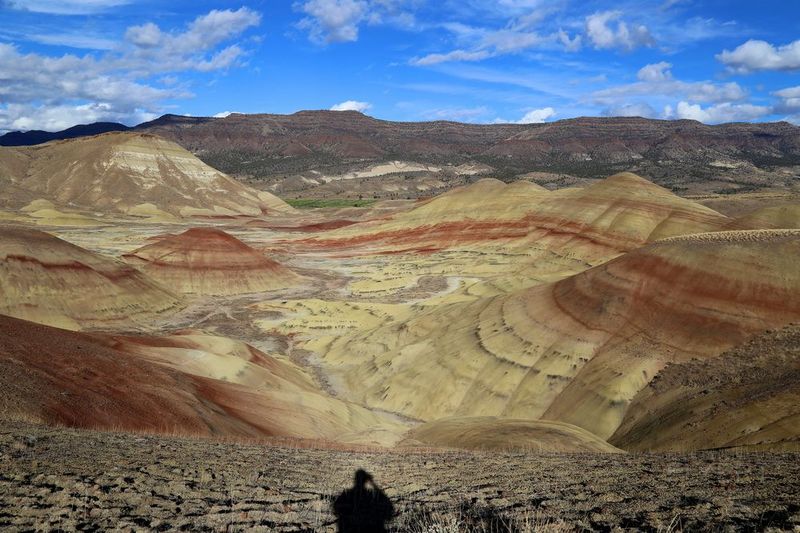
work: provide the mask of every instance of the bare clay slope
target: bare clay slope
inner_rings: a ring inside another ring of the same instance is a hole
[[[0,148],[0,160],[8,160],[9,169],[0,168],[0,179],[4,184],[25,191],[3,199],[7,206],[19,208],[32,196],[52,201],[57,204],[83,208],[109,213],[121,213],[139,215],[205,216],[257,215],[270,212],[290,210],[289,206],[272,195],[249,188],[205,164],[189,152],[172,142],[153,135],[138,133],[119,132],[49,143],[32,147]]]
[[[298,284],[302,278],[284,266],[270,259],[241,241],[219,229],[211,228],[192,228],[178,235],[166,235],[152,243],[124,255],[124,259],[155,279],[181,292],[211,295],[230,295],[273,290]]]
[[[678,197],[667,190],[632,173],[623,172],[587,187],[549,192],[535,184],[520,182],[508,185],[493,179],[485,179],[471,185],[453,190],[422,203],[414,209],[372,222],[345,227],[304,241],[311,248],[345,249],[368,246],[370,250],[437,249],[468,245],[480,246],[493,241],[503,243],[520,240],[529,245],[567,252],[577,256],[607,258],[660,238],[689,233],[718,230],[730,223],[728,218],[700,204]]]
[[[515,419],[492,417],[451,417],[437,420],[418,426],[411,430],[404,441],[399,445],[422,445],[449,448],[504,451],[519,450],[575,453],[580,452],[618,453],[622,451],[582,428],[556,421]]]
[[[449,416],[499,416],[515,418],[556,420],[579,426],[606,440],[619,428],[633,399],[669,363],[712,358],[757,333],[800,319],[800,270],[796,268],[800,250],[800,232],[788,230],[713,233],[674,238],[648,245],[569,278],[502,296],[444,306],[366,333],[318,341],[315,345],[349,397],[365,404],[429,421]],[[713,447],[714,443],[699,437],[691,448]]]
[[[45,232],[18,227],[0,226],[0,313],[67,328],[130,326],[149,322],[159,315],[180,309],[183,305],[180,298],[134,268],[123,263],[80,248]]]
[[[621,425],[610,440],[620,446],[636,450],[677,451],[691,450],[700,446],[717,448],[738,447],[756,450],[800,450],[800,336],[800,326],[795,324],[761,334],[715,358],[669,364],[635,397]]]
[[[297,366],[271,357],[240,342],[191,331],[160,337],[129,337],[71,332],[0,315],[0,418],[29,420],[78,427],[159,432],[200,436],[278,436],[390,445],[406,428],[393,420],[321,393],[310,378]]]

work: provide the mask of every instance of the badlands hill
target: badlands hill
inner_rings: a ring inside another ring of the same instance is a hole
[[[515,419],[492,417],[454,417],[436,420],[416,427],[408,433],[401,446],[424,445],[437,447],[500,451],[519,450],[576,453],[585,452],[620,453],[621,451],[600,438],[581,428],[556,421]]]
[[[0,226],[0,313],[65,328],[132,326],[152,321],[157,316],[176,311],[183,307],[181,299],[169,290],[126,264],[88,251],[44,232],[20,227]]]
[[[636,397],[668,364],[710,359],[765,330],[800,320],[800,271],[795,267],[800,248],[800,232],[789,230],[707,233],[658,241],[566,279],[499,296],[440,306],[370,331],[320,339],[309,346],[320,353],[348,398],[369,406],[428,421],[450,416],[500,416],[509,418],[554,420],[578,426],[606,440],[637,413],[628,409]],[[786,415],[775,410],[757,414],[759,423],[741,424],[745,435]],[[715,446],[717,441],[699,436],[691,448]],[[795,433],[788,430],[770,435],[776,442]],[[633,438],[625,442],[630,448],[638,445]],[[661,446],[677,445],[668,439]],[[726,415],[719,404],[719,417]]]
[[[458,188],[419,204],[411,210],[371,222],[346,227],[304,240],[310,247],[339,249],[368,247],[373,250],[423,249],[434,250],[466,245],[482,246],[492,242],[559,249],[587,259],[607,258],[616,253],[629,250],[663,237],[721,229],[730,222],[728,218],[700,204],[678,197],[669,191],[634,174],[625,172],[618,174],[587,187],[550,191],[529,182],[519,182],[508,185],[498,180],[484,179],[472,185]]]
[[[107,214],[123,214],[161,218],[196,216],[210,217],[244,215],[257,216],[265,213],[290,211],[285,203],[268,193],[253,190],[203,163],[189,152],[174,143],[150,134],[121,132],[48,143],[32,147],[0,148],[0,182],[4,186],[0,196],[0,206],[15,209],[22,208],[35,200]]]
[[[303,279],[279,263],[270,259],[241,241],[219,229],[211,228],[192,228],[180,234],[157,237],[154,242],[124,255],[123,259],[135,266],[154,279],[180,292],[210,295],[230,295],[268,291],[298,284]]]
[[[366,409],[322,394],[303,370],[287,361],[280,361],[239,342],[190,331],[159,337],[128,337],[71,332],[0,315],[0,418],[88,428],[174,433],[186,435],[271,436],[334,440],[357,443],[391,444],[404,429],[401,424]]]
[[[623,423],[609,440],[628,449],[639,450],[682,451],[706,447],[724,448],[735,447],[757,450],[797,450],[800,446],[800,409],[800,326],[793,324],[777,330],[768,330],[714,358],[671,363],[635,397]]]

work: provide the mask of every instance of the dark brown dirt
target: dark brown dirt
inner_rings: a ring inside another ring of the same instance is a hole
[[[0,423],[0,528],[8,531],[49,530],[236,530],[295,531],[335,530],[331,501],[351,485],[355,470],[365,468],[391,500],[397,514],[390,527],[404,531],[435,522],[447,528],[436,531],[499,530],[547,523],[559,530],[766,530],[796,530],[800,525],[800,455],[784,454],[496,454],[456,452],[400,452],[340,451],[245,443],[235,443],[47,428],[19,422]]]

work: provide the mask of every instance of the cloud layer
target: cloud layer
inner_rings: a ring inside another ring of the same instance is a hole
[[[0,130],[29,129],[62,129],[78,123],[98,121],[118,121],[131,124],[154,118],[162,110],[164,100],[191,97],[191,92],[174,84],[152,81],[153,76],[174,73],[219,71],[238,65],[246,53],[240,44],[226,44],[260,22],[260,14],[243,6],[237,10],[214,10],[195,18],[184,31],[165,30],[151,22],[128,27],[124,34],[124,40],[113,50],[101,55],[94,54],[50,56],[34,53],[22,53],[16,45],[0,42]],[[30,9],[57,9],[56,3],[36,2],[25,5]],[[85,8],[99,9],[114,3],[97,1],[80,3]],[[68,1],[63,7],[67,9],[71,5]]]

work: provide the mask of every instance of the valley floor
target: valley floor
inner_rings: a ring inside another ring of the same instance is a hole
[[[216,441],[53,428],[16,422],[0,424],[0,529],[9,531],[48,530],[198,530],[335,531],[337,522],[331,508],[336,495],[351,487],[356,469],[368,470],[391,501],[396,515],[389,525],[392,530],[425,530],[434,523],[445,527],[437,531],[553,530],[557,531],[629,529],[638,530],[797,530],[800,526],[800,458],[797,454],[708,452],[692,454],[564,454],[341,450],[316,449],[290,444],[225,443]]]

